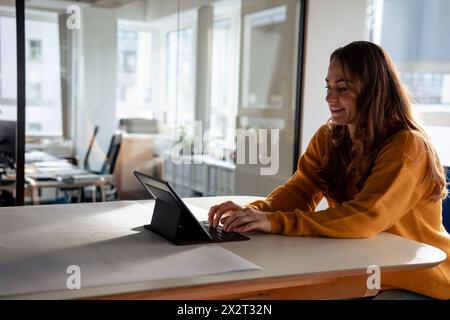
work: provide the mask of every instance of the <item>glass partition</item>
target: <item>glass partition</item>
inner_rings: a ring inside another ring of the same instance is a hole
[[[16,190],[15,185],[15,179],[16,145],[17,109],[17,52],[16,29],[15,6],[8,3],[4,4],[0,2],[0,206],[11,206],[15,205]]]
[[[292,175],[294,146],[296,69],[300,1],[236,0],[209,1],[205,0],[65,1],[32,0],[26,3],[26,200],[26,204],[45,204],[138,199],[150,198],[133,174],[133,169],[169,181],[182,196],[204,196],[242,194],[264,195]],[[12,77],[16,72],[9,60],[16,55],[3,46],[4,39],[14,39],[13,30],[14,18],[4,13],[0,18],[2,80],[0,84],[2,102],[14,104],[14,81],[5,82],[3,76],[10,68]],[[268,135],[260,135],[257,144],[257,163],[240,162],[240,152],[249,153],[255,146],[244,144],[239,152],[241,129],[266,130]],[[261,168],[272,169],[269,175],[261,174]],[[264,149],[273,155],[263,154]]]
[[[295,140],[295,123],[297,71],[298,33],[300,6],[299,1],[263,1],[243,2],[242,13],[242,42],[240,76],[241,84],[236,126],[244,136],[253,131],[258,141],[258,157],[251,162],[252,149],[246,149],[245,161],[237,164],[235,190],[236,194],[266,195],[275,187],[284,183],[292,174]]]
[[[450,134],[450,23],[448,17],[450,10],[450,2],[445,0],[372,0],[370,4],[369,18],[372,41],[381,45],[389,52],[398,68],[403,82],[408,88],[413,97],[415,111],[422,120],[429,135],[444,165],[450,166],[450,148],[446,139]]]

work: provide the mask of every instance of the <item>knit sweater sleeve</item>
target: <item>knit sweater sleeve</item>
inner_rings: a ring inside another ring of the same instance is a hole
[[[297,209],[305,211],[314,211],[323,196],[317,181],[316,172],[320,165],[326,148],[325,144],[327,143],[328,135],[330,130],[326,124],[317,131],[311,140],[305,152],[300,158],[297,165],[297,169],[294,175],[283,185],[273,190],[265,200],[260,200],[250,203],[248,206],[265,212],[286,211]]]
[[[279,210],[269,214],[273,233],[281,233],[289,235],[320,236],[343,238],[368,238],[388,229],[392,226],[418,202],[426,190],[424,179],[427,166],[426,152],[422,141],[410,132],[405,131],[396,134],[394,138],[380,151],[375,161],[374,166],[361,191],[350,201],[339,203],[325,210],[314,212],[303,207],[292,210]]]

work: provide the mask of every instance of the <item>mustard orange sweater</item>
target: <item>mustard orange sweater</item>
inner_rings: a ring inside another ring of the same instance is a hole
[[[315,211],[316,206],[323,197],[315,173],[328,149],[331,129],[325,124],[315,134],[305,152],[298,161],[298,170],[284,185],[277,188],[264,200],[254,202],[248,205],[268,213],[273,233],[282,233],[287,235],[310,236],[320,236],[340,238],[368,238],[384,231],[443,249],[450,258],[450,237],[442,223],[442,202],[431,202],[425,195],[430,187],[430,180],[422,181],[426,171],[427,160],[423,143],[410,131],[404,130],[393,135],[390,140],[380,151],[375,161],[371,174],[360,191],[356,190],[353,186],[348,186],[353,195],[350,201],[339,203],[327,198],[329,208],[321,211]],[[450,299],[450,259],[435,267],[421,270],[383,273],[381,278],[382,286],[400,288],[440,299]]]

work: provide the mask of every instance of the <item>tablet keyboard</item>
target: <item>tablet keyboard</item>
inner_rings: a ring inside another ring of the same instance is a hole
[[[249,238],[248,237],[238,233],[234,232],[225,232],[221,226],[218,226],[215,228],[210,227],[208,221],[201,221],[200,223],[211,237],[213,240],[218,241],[232,241],[249,240]]]

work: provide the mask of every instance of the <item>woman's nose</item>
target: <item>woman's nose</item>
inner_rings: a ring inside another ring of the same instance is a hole
[[[329,102],[335,102],[337,100],[337,96],[335,92],[332,90],[328,90],[326,97],[326,101]]]

